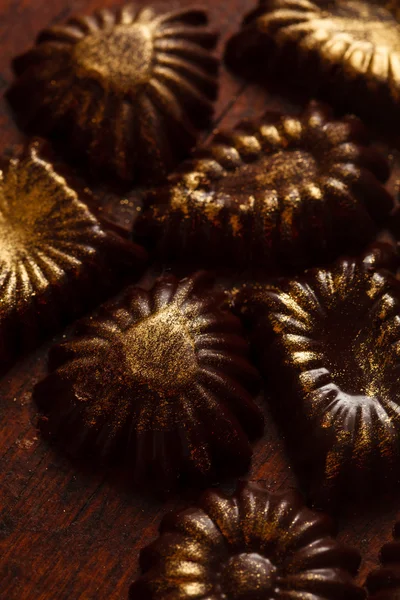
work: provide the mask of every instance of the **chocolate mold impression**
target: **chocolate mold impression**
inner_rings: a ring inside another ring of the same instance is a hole
[[[298,116],[267,112],[260,120],[242,123],[231,132],[217,134],[210,146],[197,151],[193,159],[186,162],[169,178],[168,184],[155,189],[147,195],[144,212],[136,223],[134,234],[156,252],[162,261],[167,257],[182,261],[196,261],[240,266],[261,265],[265,268],[290,267],[309,264],[333,258],[345,250],[358,250],[370,240],[393,207],[393,199],[383,186],[389,174],[387,159],[369,144],[368,135],[361,121],[351,116],[335,121],[329,107],[312,101],[302,114]]]
[[[84,158],[97,175],[105,171],[128,182],[133,179],[153,182],[162,178],[187,155],[196,141],[200,129],[209,125],[218,88],[218,61],[211,53],[218,36],[207,27],[208,18],[205,11],[196,8],[158,14],[151,8],[129,4],[117,10],[102,9],[93,15],[72,18],[66,24],[53,26],[39,34],[35,47],[14,60],[14,68],[17,78],[7,95],[22,125],[30,130],[65,143],[71,157],[76,160]]]
[[[212,289],[212,280],[202,271],[180,282],[172,276],[159,279],[150,291],[132,287],[127,289],[120,300],[103,305],[98,314],[79,323],[74,336],[51,350],[49,360],[49,376],[36,386],[34,397],[46,416],[41,425],[43,432],[70,453],[91,456],[99,461],[124,463],[135,482],[144,481],[164,487],[172,486],[181,474],[190,477],[196,485],[219,476],[242,473],[248,468],[252,453],[250,441],[263,432],[263,416],[253,399],[258,386],[258,374],[248,359],[248,349],[239,320],[227,308],[224,293]]]
[[[400,94],[400,9],[397,1],[369,0],[260,0],[258,8],[245,18],[241,31],[230,39],[227,47],[226,58],[231,67],[245,73],[246,66],[259,78],[263,78],[276,71],[288,81],[294,78],[310,90],[317,88],[339,102],[345,102],[348,109],[366,112],[376,121],[386,121],[398,113]]]
[[[248,317],[254,328],[254,345],[275,413],[287,439],[288,446],[301,475],[308,485],[313,500],[322,506],[361,497],[371,499],[399,484],[400,443],[400,394],[399,390],[400,346],[400,284],[389,271],[374,269],[369,255],[363,259],[343,259],[331,267],[306,271],[303,276],[274,285],[251,286],[241,291],[236,299],[241,311]]]
[[[173,597],[182,600],[285,600],[289,598],[309,598],[315,600],[362,600],[366,594],[352,579],[357,571],[360,560],[359,553],[333,540],[333,523],[327,515],[309,510],[297,492],[272,492],[253,484],[241,483],[233,497],[228,497],[218,490],[206,492],[195,507],[167,515],[161,523],[159,538],[141,552],[140,561],[143,574],[131,587],[130,600],[166,600]]]

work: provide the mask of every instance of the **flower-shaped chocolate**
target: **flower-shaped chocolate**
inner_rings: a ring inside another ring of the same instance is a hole
[[[247,359],[247,344],[242,335],[240,321],[226,308],[224,294],[210,289],[210,280],[203,271],[179,282],[173,276],[160,278],[150,292],[131,286],[119,302],[106,304],[97,316],[82,321],[73,339],[54,347],[50,354],[50,374],[35,389],[36,400],[46,414],[44,429],[74,453],[81,451],[130,463],[136,479],[160,479],[163,483],[172,481],[182,472],[193,474],[198,478],[208,478],[223,470],[237,473],[247,469],[251,456],[250,439],[263,432],[263,417],[251,397],[258,380],[257,374]]]
[[[398,1],[370,0],[260,0],[259,7],[245,19],[242,30],[229,41],[227,52],[227,59],[232,68],[238,67],[242,72],[243,64],[250,63],[250,67],[259,71],[258,75],[266,71],[266,64],[272,64],[271,57],[277,53],[279,68],[287,68],[287,77],[299,70],[301,76],[306,76],[307,84],[321,84],[321,78],[328,87],[329,96],[344,97],[351,106],[361,109],[367,105],[374,110],[375,121],[378,113],[381,118],[385,109],[398,110],[400,98],[400,9]]]
[[[66,180],[55,172],[51,164],[39,155],[39,144],[31,145],[21,158],[11,160],[0,174],[0,370],[7,365],[18,351],[24,350],[35,343],[44,331],[50,331],[67,315],[77,313],[88,300],[99,294],[104,287],[109,285],[124,265],[132,270],[143,262],[144,250],[103,229],[99,222],[79,199],[76,192],[68,186]]]
[[[310,270],[297,279],[282,281],[277,285],[263,285],[243,290],[236,298],[237,304],[254,325],[254,347],[258,353],[262,371],[265,376],[276,415],[287,436],[288,445],[301,473],[310,485],[312,497],[319,503],[333,502],[356,496],[373,497],[377,491],[399,483],[400,467],[400,284],[389,271],[373,269],[370,254],[364,260],[343,259],[332,267]]]
[[[369,595],[370,600],[398,600],[400,597],[400,523],[397,523],[394,530],[394,541],[386,544],[382,547],[380,559],[382,566],[369,574],[366,581],[366,585]]]
[[[209,51],[216,45],[217,35],[207,28],[207,13],[198,9],[189,9],[157,15],[152,8],[128,5],[116,11],[104,9],[93,15],[73,18],[65,24],[51,27],[40,34],[35,47],[13,61],[17,79],[9,93],[9,98],[24,126],[42,134],[61,135],[69,143],[71,154],[85,155],[92,167],[109,170],[124,180],[160,178],[186,156],[197,139],[198,129],[207,125],[213,112],[213,102],[217,93],[217,60]]]
[[[300,117],[267,112],[260,121],[242,123],[230,133],[218,133],[210,147],[198,151],[194,158],[184,163],[169,179],[169,183],[149,193],[146,200],[147,207],[138,222],[135,233],[152,245],[156,245],[161,256],[188,257],[246,264],[302,264],[336,255],[344,249],[358,248],[369,240],[375,230],[375,221],[380,222],[392,207],[394,201],[382,185],[389,173],[386,159],[370,146],[364,126],[358,119],[350,117],[334,121],[327,106],[312,102]]]
[[[309,510],[297,492],[273,493],[254,484],[240,484],[235,496],[228,497],[218,491],[207,491],[196,507],[165,516],[160,528],[160,537],[141,552],[141,564],[144,574],[131,586],[130,600],[167,600],[171,599],[188,600],[312,600],[359,600],[365,597],[363,590],[356,586],[352,578],[357,571],[360,559],[358,553],[338,543],[332,538],[333,524],[328,516]]]

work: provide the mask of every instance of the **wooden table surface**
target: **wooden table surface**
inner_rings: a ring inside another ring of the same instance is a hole
[[[127,598],[128,588],[138,573],[138,553],[156,534],[160,519],[167,510],[195,500],[195,494],[191,491],[165,499],[155,498],[139,489],[132,491],[118,474],[88,471],[53,451],[40,437],[36,427],[37,413],[31,399],[32,386],[46,373],[46,354],[53,340],[49,340],[32,355],[18,363],[0,382],[0,598],[10,600],[35,600],[120,599]],[[89,13],[95,8],[120,4],[114,0],[0,0],[0,95],[4,93],[12,78],[10,63],[13,57],[31,46],[38,31],[49,24],[61,21],[75,13]],[[339,538],[359,548],[363,556],[359,580],[363,582],[367,571],[377,564],[380,545],[390,539],[393,524],[400,511],[383,504],[377,512],[338,515]],[[216,108],[215,126],[229,127],[242,118],[257,115],[268,107],[286,104],[285,100],[269,95],[266,91],[232,76],[223,67],[221,77],[221,89]],[[256,444],[253,463],[249,478],[277,487],[294,485],[295,480],[284,454],[282,442],[268,416],[265,437]],[[219,49],[221,55],[227,37],[237,29],[243,16],[256,3],[251,0],[202,0],[209,6],[211,21],[222,33]],[[123,198],[103,192],[103,210],[118,219],[121,225],[129,226],[138,193],[134,190]],[[0,97],[0,150],[8,154],[13,144],[23,143],[24,138],[15,125],[5,99]],[[165,1],[157,4],[169,9],[172,3]],[[188,5],[192,0],[181,0],[180,5]]]

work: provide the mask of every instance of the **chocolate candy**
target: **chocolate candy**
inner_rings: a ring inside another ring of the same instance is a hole
[[[363,124],[353,116],[335,121],[328,107],[312,101],[300,117],[268,112],[259,121],[242,123],[231,132],[218,134],[209,148],[198,151],[193,159],[183,164],[169,179],[168,185],[156,189],[148,194],[146,199],[147,209],[137,223],[135,233],[151,247],[155,246],[162,259],[167,256],[181,260],[218,262],[229,265],[249,265],[260,264],[264,267],[312,264],[336,256],[344,250],[359,248],[373,236],[377,223],[381,222],[393,207],[393,199],[383,186],[389,174],[387,160],[370,145]]]
[[[128,463],[136,481],[146,479],[168,486],[183,472],[196,478],[195,483],[214,477],[222,471],[240,473],[248,467],[252,452],[249,441],[263,432],[263,416],[252,400],[252,393],[257,390],[258,374],[248,361],[246,341],[243,337],[240,322],[227,308],[224,293],[211,290],[211,280],[203,271],[180,281],[171,276],[160,278],[149,292],[135,287],[128,288],[120,300],[104,305],[96,316],[84,320],[77,326],[76,335],[71,339],[54,347],[50,353],[48,377],[36,387],[34,397],[46,416],[42,428],[71,452]]]
[[[145,254],[143,249],[122,239],[114,233],[106,230],[79,199],[77,194],[53,168],[51,163],[40,155],[40,144],[34,142],[21,157],[11,160],[0,174],[0,370],[5,369],[17,354],[33,346],[43,334],[52,331],[69,316],[78,314],[94,299],[98,300],[107,288],[121,276],[123,270],[129,269],[132,275],[137,274],[142,270]]]
[[[290,280],[282,280],[276,285],[263,285],[245,288],[235,299],[254,327],[254,344],[276,417],[287,437],[288,446],[300,474],[308,485],[313,500],[322,505],[362,497],[363,503],[400,482],[400,405],[399,398],[400,338],[400,283],[388,270],[374,270],[369,253],[363,260],[350,258],[341,260],[331,267],[306,271],[303,276]]]
[[[22,125],[41,134],[51,134],[53,138],[67,142],[73,159],[85,157],[98,174],[105,169],[122,179],[159,180],[187,155],[196,140],[199,129],[208,125],[213,112],[213,101],[217,94],[217,79],[218,61],[209,51],[215,47],[217,35],[207,27],[207,14],[201,9],[189,9],[158,14],[152,8],[127,5],[116,11],[104,9],[88,17],[84,16],[71,19],[65,24],[51,27],[40,34],[33,49],[14,60],[14,67],[17,78],[8,96],[19,117]]]
[[[355,585],[352,577],[357,571],[360,560],[357,552],[337,542],[332,538],[333,524],[328,516],[309,510],[297,492],[282,492],[274,493],[253,484],[240,484],[235,494],[230,498],[219,491],[207,491],[195,507],[167,515],[162,522],[158,539],[141,552],[140,563],[144,574],[131,587],[130,600],[208,599],[223,600],[285,600],[291,598],[309,598],[315,600],[359,600],[365,597],[363,590]]]
[[[278,71],[280,78],[284,77],[312,90],[324,90],[329,97],[345,102],[348,108],[365,112],[368,107],[375,121],[385,119],[387,110],[392,117],[398,113],[400,95],[400,33],[398,8],[396,2],[377,2],[373,0],[260,0],[259,7],[245,18],[241,31],[230,40],[227,49],[226,58],[231,67],[246,74],[246,67],[260,79]]]
[[[366,582],[366,586],[368,590],[370,600],[395,600],[400,597],[400,523],[397,523],[394,529],[394,541],[386,544],[382,547],[380,557],[381,563],[381,567],[369,573]]]

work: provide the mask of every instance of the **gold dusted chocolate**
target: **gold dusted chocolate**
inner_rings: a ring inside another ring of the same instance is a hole
[[[389,109],[391,117],[398,112],[400,105],[400,4],[395,0],[260,0],[258,9],[249,14],[244,21],[242,29],[228,44],[226,58],[230,65],[243,71],[246,64],[259,76],[266,75],[270,67],[277,68],[281,76],[283,71],[288,79],[296,78],[305,80],[308,87],[324,89],[330,98],[344,99],[348,107],[363,111],[368,107],[375,120],[385,118],[385,111]]]
[[[235,494],[230,497],[218,490],[207,491],[194,507],[167,515],[161,522],[159,538],[141,551],[140,562],[143,574],[131,587],[130,600],[333,600],[362,600],[366,593],[354,583],[353,578],[361,561],[358,552],[336,541],[333,537],[333,523],[327,515],[312,511],[305,506],[302,497],[295,491],[273,492],[251,483],[240,483]]]
[[[158,14],[150,7],[141,7],[130,4],[118,10],[103,9],[93,15],[72,18],[65,24],[51,27],[40,34],[33,49],[15,59],[14,68],[17,78],[9,93],[9,99],[24,126],[37,133],[49,135],[68,144],[71,155],[85,158],[96,172],[105,169],[122,179],[151,180],[160,179],[189,153],[197,138],[198,130],[208,125],[213,112],[213,102],[217,94],[218,61],[210,52],[215,46],[218,36],[207,27],[207,14],[202,10],[194,8]]]
[[[197,483],[225,472],[237,474],[247,469],[252,453],[249,441],[263,432],[263,416],[251,397],[258,385],[258,374],[248,361],[248,349],[239,321],[227,308],[224,293],[211,290],[211,280],[203,271],[180,281],[171,276],[160,278],[149,292],[135,287],[128,288],[120,300],[104,305],[98,315],[81,321],[72,339],[54,347],[50,353],[48,377],[36,387],[34,397],[46,416],[42,429],[70,452],[124,463],[131,469],[134,481],[144,480],[165,486],[173,483],[181,473],[193,476]]]
[[[300,116],[268,112],[258,121],[241,123],[231,132],[217,134],[210,146],[197,151],[193,159],[186,162],[170,177],[167,185],[155,189],[146,196],[144,213],[137,223],[135,233],[147,244],[156,248],[162,259],[166,256],[181,259],[197,258],[234,264],[290,265],[315,263],[315,259],[335,257],[344,250],[357,249],[369,241],[376,231],[376,223],[380,223],[393,207],[393,199],[383,186],[389,174],[387,160],[370,145],[365,128],[358,119],[351,117],[335,120],[328,107],[312,101]]]
[[[394,540],[386,544],[382,547],[380,555],[381,567],[369,573],[365,585],[369,593],[368,598],[371,600],[397,600],[400,596],[400,523],[396,523],[393,534]]]
[[[373,268],[374,260],[369,253],[364,259],[342,259],[329,268],[314,269],[295,279],[282,280],[276,285],[269,284],[244,288],[236,298],[237,305],[247,314],[254,329],[253,343],[267,384],[272,405],[300,474],[308,484],[312,498],[319,504],[334,503],[349,499],[373,499],[379,493],[400,484],[400,283],[388,270]]]
[[[96,298],[128,269],[132,272],[141,269],[145,255],[144,250],[103,228],[62,176],[58,175],[48,161],[40,156],[40,145],[34,142],[22,156],[11,160],[0,173],[0,371],[10,363],[16,354],[34,345],[43,334],[52,330],[69,316],[83,310],[91,299]]]

